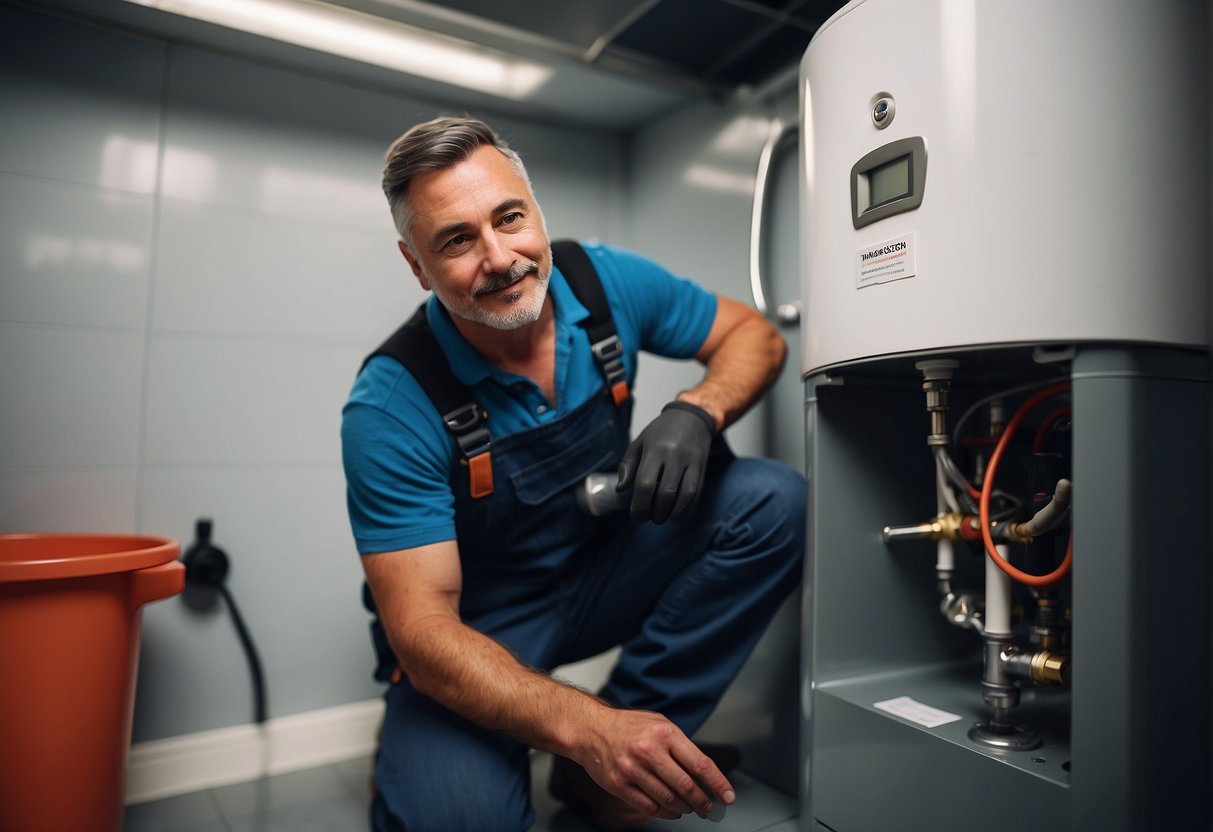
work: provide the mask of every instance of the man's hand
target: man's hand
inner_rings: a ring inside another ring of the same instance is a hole
[[[730,805],[735,799],[735,792],[729,781],[713,762],[672,723],[660,714],[646,711],[611,710],[608,721],[602,725],[597,741],[591,745],[585,759],[577,760],[601,787],[644,814],[667,819],[674,819],[693,812],[704,818],[713,810],[713,799]]]
[[[714,417],[696,405],[682,401],[675,401],[666,405],[659,416],[653,420],[629,446],[619,466],[617,492],[634,488],[630,509],[630,518],[635,524],[650,520],[659,524],[667,519],[682,520],[692,511],[699,497],[704,471],[716,425]]]

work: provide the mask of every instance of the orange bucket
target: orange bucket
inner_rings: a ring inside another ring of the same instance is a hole
[[[121,832],[124,806],[126,757],[129,747],[142,605],[180,593],[184,585],[184,567],[177,559],[180,544],[168,538],[130,535],[20,534],[0,536],[0,828],[23,832]]]

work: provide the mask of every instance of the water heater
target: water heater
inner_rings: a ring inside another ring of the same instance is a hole
[[[804,370],[811,371],[857,358],[992,344],[1110,341],[1206,346],[1208,334],[1208,33],[1200,0],[1173,0],[1146,4],[1130,0],[861,0],[850,3],[819,29],[802,63]]]
[[[960,822],[987,831],[1213,829],[1213,641],[1210,497],[1210,9],[1200,0],[853,0],[819,28],[801,63],[800,159],[802,320],[809,510],[802,648],[801,832],[943,829]]]

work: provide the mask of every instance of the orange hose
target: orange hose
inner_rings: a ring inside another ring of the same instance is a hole
[[[1048,586],[1061,580],[1069,570],[1072,563],[1072,551],[1073,537],[1071,533],[1064,560],[1054,571],[1044,575],[1035,575],[1024,572],[1013,566],[997,554],[990,530],[989,504],[992,493],[996,469],[1015,431],[1035,406],[1045,399],[1070,390],[1070,382],[1060,382],[1048,386],[1036,392],[1022,404],[1003,431],[988,462],[979,500],[979,515],[982,538],[988,555],[1003,572],[1021,583],[1032,586]]]

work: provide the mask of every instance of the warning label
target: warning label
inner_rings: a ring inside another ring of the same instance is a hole
[[[874,707],[880,709],[929,728],[938,727],[962,719],[961,716],[940,710],[917,701],[908,696],[902,696],[892,699],[874,703]]]
[[[915,234],[911,233],[901,237],[882,242],[874,246],[862,249],[856,253],[856,282],[857,288],[884,283],[914,276],[916,272],[916,259]]]

